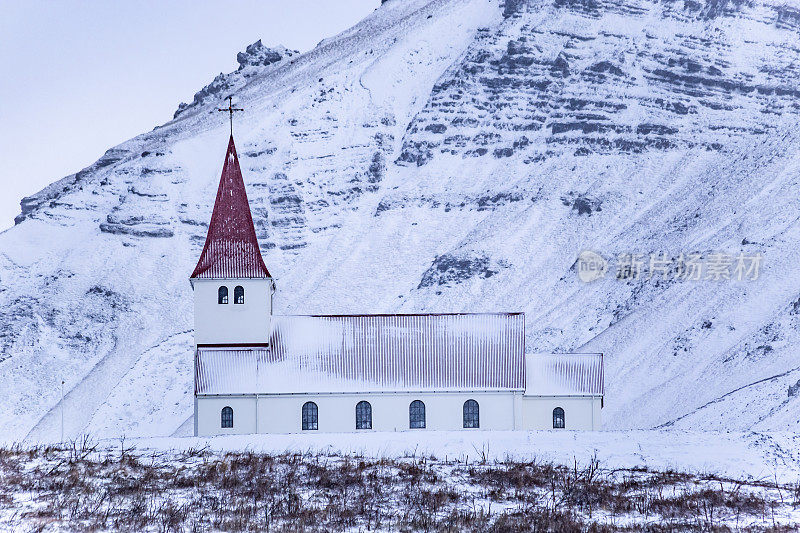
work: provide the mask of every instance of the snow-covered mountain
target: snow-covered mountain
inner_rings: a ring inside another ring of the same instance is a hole
[[[219,76],[166,124],[107,151],[94,165],[23,200],[17,226],[0,235],[0,436],[39,439],[57,436],[63,407],[68,436],[89,431],[101,435],[165,435],[186,433],[191,424],[192,296],[188,278],[203,244],[227,140],[227,116],[215,110],[230,93],[246,112],[236,116],[235,135],[265,262],[277,280],[278,313],[454,311],[526,311],[528,350],[603,351],[606,355],[605,425],[610,428],[800,429],[800,270],[796,256],[800,235],[800,6],[780,0],[389,0],[359,24],[302,55],[256,43],[238,55],[240,70]],[[576,274],[576,257],[586,248],[611,258],[623,253],[763,254],[760,276],[756,281],[708,281],[612,276],[584,284]]]

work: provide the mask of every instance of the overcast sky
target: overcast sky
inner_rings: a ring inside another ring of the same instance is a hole
[[[19,199],[94,162],[106,149],[171,119],[179,101],[191,102],[194,93],[212,80],[216,74],[237,69],[236,53],[260,38],[266,46],[282,45],[302,51],[310,50],[323,38],[334,35],[358,22],[380,4],[380,0],[325,0],[145,1],[74,0],[70,1],[0,0],[0,213],[0,231],[8,227],[19,212]]]

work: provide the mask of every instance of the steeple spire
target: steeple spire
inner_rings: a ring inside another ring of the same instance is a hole
[[[271,278],[261,256],[232,134],[228,146],[224,164],[206,240],[199,261],[190,278]]]
[[[230,128],[231,138],[233,134],[232,123],[233,125],[233,116],[234,112],[239,111],[244,111],[244,108],[237,108],[233,107],[232,102],[232,96],[228,96],[227,99],[229,103],[228,108],[217,108],[217,111],[224,112],[229,112]]]

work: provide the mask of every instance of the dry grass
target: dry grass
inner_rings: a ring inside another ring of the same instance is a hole
[[[605,470],[593,459],[585,465],[561,466],[546,462],[490,461],[471,463],[416,457],[385,459],[316,454],[262,454],[246,452],[216,454],[202,448],[183,452],[141,453],[124,445],[100,449],[86,438],[63,446],[49,446],[0,448],[0,529],[114,531],[335,531],[354,530],[431,531],[545,531],[556,532],[653,531],[796,531],[792,518],[800,508],[800,486],[727,479],[669,471]]]

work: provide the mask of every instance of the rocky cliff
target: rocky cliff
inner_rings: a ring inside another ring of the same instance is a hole
[[[67,412],[67,433],[149,435],[185,432],[191,412],[191,291],[187,279],[203,243],[227,139],[227,117],[215,111],[228,94],[247,111],[236,118],[235,134],[262,253],[277,282],[279,313],[454,311],[526,311],[528,351],[603,351],[606,355],[606,426],[798,430],[800,364],[795,347],[800,338],[797,250],[800,165],[797,125],[800,108],[800,8],[771,0],[506,0],[389,1],[359,24],[304,54],[254,44],[238,56],[240,70],[219,76],[164,125],[107,151],[94,165],[23,200],[17,226],[0,235],[0,370],[0,434],[35,439],[56,435],[61,407]],[[684,279],[683,260],[691,255],[761,257],[758,279]],[[607,276],[588,284],[577,278],[576,257],[587,248],[612,261]],[[627,253],[642,256],[642,275],[615,268]],[[668,261],[658,276],[646,273],[651,253]],[[61,377],[66,381],[66,399],[60,404]]]

